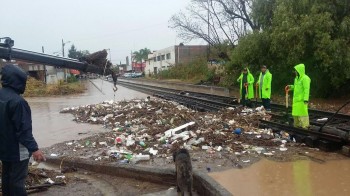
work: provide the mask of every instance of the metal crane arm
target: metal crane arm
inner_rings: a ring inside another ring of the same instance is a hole
[[[43,64],[50,66],[55,66],[63,68],[74,69],[84,72],[88,72],[103,75],[103,74],[108,75],[112,75],[113,81],[115,86],[117,82],[117,76],[115,72],[108,68],[106,70],[102,67],[84,62],[79,61],[79,60],[61,57],[40,53],[19,49],[13,48],[14,42],[9,38],[5,38],[5,42],[0,44],[0,59],[10,60],[13,59],[23,60],[28,61],[35,62]]]

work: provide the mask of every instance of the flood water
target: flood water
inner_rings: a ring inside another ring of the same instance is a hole
[[[91,81],[98,87],[96,88],[90,81],[84,81],[86,84],[87,90],[84,94],[65,96],[30,98],[26,98],[32,110],[33,128],[33,133],[40,147],[47,147],[60,142],[78,139],[100,132],[104,130],[101,125],[79,124],[72,120],[74,117],[70,114],[62,114],[58,112],[65,107],[69,107],[97,103],[107,100],[114,100],[114,93],[112,89],[113,85],[109,82],[98,79]],[[115,101],[126,100],[137,98],[145,98],[148,96],[142,93],[119,86],[118,85],[118,90],[115,94]]]
[[[306,160],[291,162],[277,162],[266,160],[261,160],[261,161],[245,169],[233,169],[222,172],[209,173],[209,175],[217,181],[233,194],[237,196],[307,196],[311,195],[318,196],[346,196],[350,195],[350,160],[329,161],[323,164]]]

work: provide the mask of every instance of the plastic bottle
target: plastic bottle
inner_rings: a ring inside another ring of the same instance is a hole
[[[140,155],[135,155],[131,160],[132,163],[136,163],[140,161],[145,161],[150,160],[150,155],[146,155],[138,154]]]
[[[146,146],[145,142],[141,141],[139,143],[140,146],[145,147],[146,147]]]

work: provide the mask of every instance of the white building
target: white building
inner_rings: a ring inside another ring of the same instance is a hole
[[[176,65],[178,64],[182,64],[190,62],[196,59],[197,58],[205,57],[207,53],[207,46],[205,45],[190,45],[186,46],[182,44],[178,45],[175,45],[170,47],[155,51],[152,53],[148,55],[148,59],[146,61],[145,74],[156,74],[160,71]]]

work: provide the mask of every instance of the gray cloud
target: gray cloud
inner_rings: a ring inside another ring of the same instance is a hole
[[[0,36],[9,36],[15,40],[15,47],[30,50],[41,52],[41,46],[45,46],[45,52],[50,54],[61,51],[61,40],[70,41],[76,45],[78,49],[94,51],[106,48],[110,48],[112,52],[112,59],[113,63],[123,62],[125,58],[131,51],[146,47],[152,50],[160,49],[180,42],[179,38],[176,38],[176,32],[172,29],[168,29],[168,21],[171,16],[184,8],[191,0],[54,0],[12,0],[10,1],[2,1],[0,9],[2,17],[0,21]],[[70,47],[68,43],[66,49]]]

